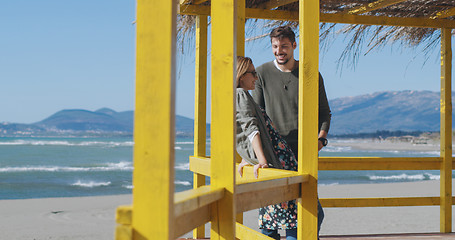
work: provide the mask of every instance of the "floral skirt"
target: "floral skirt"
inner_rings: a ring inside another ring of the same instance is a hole
[[[297,209],[296,200],[289,201],[278,204],[266,206],[259,209],[259,227],[266,229],[291,229],[297,227]],[[285,170],[297,171],[297,160],[294,154],[286,142],[273,126],[271,121],[263,109],[262,110],[266,123],[275,153]]]

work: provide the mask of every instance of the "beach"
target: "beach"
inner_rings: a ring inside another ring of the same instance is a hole
[[[101,240],[114,238],[116,208],[121,205],[130,205],[132,201],[132,194],[108,194],[109,186],[118,185],[120,189],[129,189],[127,180],[116,182],[120,175],[126,179],[130,178],[129,174],[132,170],[132,164],[123,159],[130,154],[131,148],[130,140],[119,140],[119,142],[76,140],[80,142],[43,141],[39,139],[35,140],[43,151],[50,152],[56,148],[84,150],[89,151],[103,149],[96,157],[103,156],[114,149],[120,157],[114,161],[112,156],[98,166],[86,165],[88,160],[78,160],[83,167],[78,166],[12,167],[3,167],[2,170],[8,179],[18,173],[21,180],[29,176],[33,179],[39,179],[40,174],[67,176],[71,179],[68,186],[62,189],[74,189],[84,194],[91,194],[106,188],[101,196],[93,196],[83,197],[79,196],[48,198],[37,198],[0,200],[0,220],[1,232],[0,239],[35,240],[48,239],[76,239]],[[336,235],[390,233],[408,233],[439,232],[439,206],[426,207],[342,208],[324,208],[325,216],[321,231],[322,236]],[[374,173],[376,177],[386,177],[385,183],[367,179],[367,183],[362,183],[363,179],[353,179],[354,184],[345,184],[339,181],[334,184],[319,184],[319,198],[384,197],[408,197],[439,196],[439,176],[434,172],[424,179],[415,177],[421,177],[422,173],[409,173],[395,182],[382,173]],[[353,153],[367,154],[371,151],[379,151],[387,157],[387,151],[400,153],[406,152],[420,156],[428,152],[433,156],[439,153],[439,143],[433,141],[426,144],[414,144],[410,142],[396,142],[373,139],[330,140],[330,146],[334,154]],[[189,179],[192,175],[188,170],[187,156],[192,150],[192,143],[183,142],[178,145],[176,169],[176,182]],[[72,176],[94,177],[100,175],[114,177],[98,180],[102,183],[113,182],[109,185],[97,184],[75,185]],[[257,209],[244,213],[244,224],[253,229],[258,230]],[[23,143],[14,141],[7,142],[8,147],[13,144],[18,147],[35,148],[36,144]],[[32,185],[35,191],[45,191],[38,185]],[[57,195],[61,193],[49,187],[48,191]],[[209,236],[210,228],[208,223],[205,234]],[[357,171],[346,172],[350,178]],[[76,162],[72,159],[62,159],[66,162]],[[393,173],[395,177],[403,175],[402,173]],[[192,237],[191,232],[182,237]],[[17,194],[22,192],[13,192],[13,186],[11,192]],[[325,174],[321,170],[320,177]],[[45,159],[51,159],[48,155]]]
[[[122,195],[83,197],[12,200],[0,200],[0,212],[2,216],[0,223],[2,235],[1,239],[27,240],[32,239],[90,239],[97,240],[114,238],[115,222],[115,210],[120,205],[129,205],[132,201],[132,195]],[[370,208],[325,208],[325,219],[321,231],[321,235],[338,235],[380,233],[408,233],[439,232],[439,206],[431,207],[392,207]],[[417,182],[370,184],[358,184],[323,186],[319,188],[319,198],[348,197],[398,197],[421,196],[439,196],[439,181],[421,181]],[[257,223],[257,210],[253,210],[244,214],[244,224],[250,228],[258,230]],[[192,237],[190,232],[183,237]],[[209,233],[209,227],[206,228],[207,236]]]

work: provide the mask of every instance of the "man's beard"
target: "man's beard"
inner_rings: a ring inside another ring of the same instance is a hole
[[[291,59],[284,59],[284,62],[280,62],[277,58],[276,61],[279,65],[284,65]]]

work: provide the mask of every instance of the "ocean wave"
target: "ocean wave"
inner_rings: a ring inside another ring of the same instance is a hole
[[[42,146],[89,146],[112,147],[123,147],[134,146],[134,142],[132,141],[117,142],[113,141],[88,141],[78,142],[64,141],[42,140],[16,140],[12,141],[0,142],[0,146],[3,145],[19,145]]]
[[[410,175],[403,173],[404,174],[385,176],[369,176],[369,179],[372,180],[387,180],[398,181],[409,180],[413,181],[424,180],[439,180],[440,178],[440,176],[427,173],[418,174],[412,175]]]
[[[187,145],[190,144],[194,144],[194,142],[192,141],[184,141],[182,142],[175,142],[175,144],[182,144],[183,146],[183,144]]]
[[[180,181],[177,180],[174,182],[176,185],[180,185],[189,186],[192,184],[190,182],[186,181]]]
[[[127,189],[133,189],[133,185],[123,185],[121,186]]]
[[[11,172],[78,172],[101,171],[132,171],[133,167],[131,162],[120,162],[118,163],[108,163],[103,166],[83,167],[61,166],[35,166],[13,167],[4,167],[0,168],[0,172],[6,173]]]
[[[188,163],[184,163],[180,164],[177,164],[175,167],[175,169],[180,170],[189,170],[190,164]]]
[[[110,181],[106,182],[102,182],[88,181],[83,181],[79,180],[75,183],[71,184],[72,186],[85,187],[90,188],[97,187],[108,186],[112,183]]]

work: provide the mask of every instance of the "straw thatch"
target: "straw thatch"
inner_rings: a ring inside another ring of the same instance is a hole
[[[356,60],[362,50],[361,46],[365,45],[368,46],[367,52],[375,48],[381,47],[390,43],[397,43],[409,47],[424,46],[423,50],[431,50],[440,43],[440,33],[439,29],[431,28],[423,28],[392,26],[350,25],[341,25],[333,23],[321,23],[320,28],[321,44],[323,45],[332,40],[334,35],[346,34],[350,39],[340,59],[343,60]],[[355,14],[371,16],[381,16],[407,18],[446,19],[446,20],[455,21],[455,0],[320,0],[320,9],[321,13],[334,14],[340,13],[347,14]],[[298,0],[293,1],[285,0],[246,0],[246,8],[260,8],[264,9],[268,2],[285,2],[285,5],[275,4],[275,7],[268,10],[277,10],[298,11]],[[194,30],[195,16],[185,15],[179,15],[178,26],[178,32],[179,40],[183,43],[187,42],[188,38]],[[289,25],[297,30],[298,23],[290,21],[267,21],[265,24],[261,22],[262,26],[258,26],[266,33],[275,26],[280,25]],[[182,6],[191,4],[210,5],[210,0],[206,1],[186,0]],[[375,6],[380,6],[376,9],[368,8],[369,4]],[[357,10],[363,6],[368,9],[361,11]],[[253,39],[258,36],[249,36]],[[258,22],[254,19],[254,23]]]

